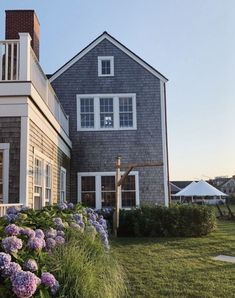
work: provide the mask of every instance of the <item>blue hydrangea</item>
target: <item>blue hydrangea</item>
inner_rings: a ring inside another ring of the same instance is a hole
[[[56,281],[55,285],[51,287],[51,293],[54,295],[57,293],[60,287],[59,283],[60,282]]]
[[[69,209],[73,209],[74,208],[74,204],[71,202],[69,203],[67,204],[69,205],[67,205]]]

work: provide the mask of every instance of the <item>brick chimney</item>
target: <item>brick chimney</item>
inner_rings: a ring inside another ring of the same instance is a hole
[[[25,33],[25,32],[29,33],[32,39],[31,44],[31,46],[35,53],[39,61],[39,45],[40,25],[38,19],[34,10],[6,10],[5,37],[5,39],[19,39],[19,33]]]

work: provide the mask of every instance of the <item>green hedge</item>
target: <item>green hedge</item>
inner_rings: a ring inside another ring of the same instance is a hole
[[[120,224],[118,232],[118,236],[147,237],[182,236],[199,236],[206,235],[216,228],[216,218],[214,209],[208,206],[186,205],[178,205],[167,208],[160,206],[144,206],[138,209],[126,210],[121,210],[120,215]]]

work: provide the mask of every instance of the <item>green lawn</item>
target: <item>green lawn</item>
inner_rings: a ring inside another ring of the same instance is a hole
[[[148,298],[167,297],[235,297],[235,264],[225,262],[215,261],[210,258],[220,254],[235,256],[235,222],[226,222],[220,221],[218,225],[217,231],[206,237],[196,238],[119,238],[112,241],[112,247],[124,268],[128,282],[129,297],[144,297]]]

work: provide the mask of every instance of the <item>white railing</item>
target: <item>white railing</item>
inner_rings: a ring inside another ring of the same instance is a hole
[[[49,81],[43,71],[35,54],[30,45],[31,39],[29,33],[19,33],[20,39],[18,40],[12,40],[0,41],[0,81],[31,81],[41,97],[48,107],[65,132],[69,135],[69,122],[68,117],[65,113]]]
[[[5,41],[0,41],[0,81],[14,81],[19,79],[19,40],[9,40]]]
[[[23,204],[15,203],[15,204],[13,203],[11,204],[0,204],[0,217],[4,216],[5,215],[8,208],[11,207],[18,207],[18,208],[23,206]]]

